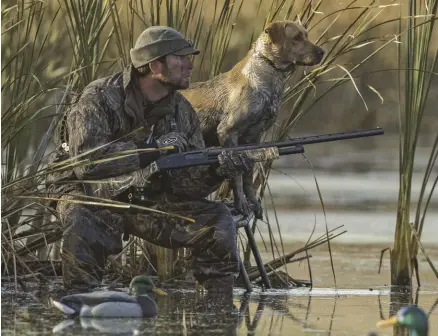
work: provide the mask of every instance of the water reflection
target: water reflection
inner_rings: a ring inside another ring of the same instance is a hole
[[[88,334],[87,331],[95,332],[96,331],[101,332],[98,334],[127,335],[155,334],[156,328],[156,319],[140,319],[134,318],[126,319],[124,318],[116,319],[80,318],[76,319],[67,319],[54,326],[52,330],[54,334],[60,334],[67,331],[71,332],[76,331],[76,334]],[[71,331],[66,329],[71,328]]]
[[[375,324],[379,319],[386,318],[404,305],[413,303],[422,306],[426,312],[436,320],[437,315],[434,311],[438,304],[437,293],[425,293],[417,292],[412,295],[402,291],[391,291],[387,289],[366,295],[365,290],[359,290],[356,296],[353,291],[322,289],[309,290],[305,296],[303,291],[291,291],[256,292],[247,297],[236,291],[233,302],[222,299],[204,296],[194,291],[169,291],[169,296],[157,297],[160,315],[154,319],[100,319],[82,318],[68,319],[48,306],[48,297],[29,294],[9,295],[2,290],[2,335],[45,335],[54,333],[60,335],[201,335],[209,334],[232,335],[365,335],[369,332],[378,331],[378,335],[407,335],[406,330],[396,328],[376,331]]]

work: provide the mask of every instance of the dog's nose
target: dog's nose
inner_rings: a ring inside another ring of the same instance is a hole
[[[324,54],[325,53],[323,49],[319,48],[318,47],[317,52],[318,56],[322,57]]]

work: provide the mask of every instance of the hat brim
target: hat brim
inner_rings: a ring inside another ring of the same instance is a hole
[[[201,52],[199,50],[195,49],[192,47],[185,47],[185,48],[178,50],[174,52],[171,53],[174,55],[180,56],[193,55],[197,55]]]

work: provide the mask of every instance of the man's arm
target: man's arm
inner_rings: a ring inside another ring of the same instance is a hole
[[[113,156],[122,151],[136,150],[138,148],[135,142],[128,140],[116,140],[113,133],[112,124],[112,118],[117,117],[108,114],[114,112],[106,110],[103,100],[98,87],[93,87],[86,88],[80,99],[70,112],[67,118],[67,124],[69,136],[69,150],[72,156],[76,156],[101,146],[103,147],[86,156],[89,160],[94,161]],[[94,192],[93,196],[104,197],[111,197],[116,195],[132,185],[142,186],[145,182],[143,176],[140,163],[139,154],[135,152],[120,159],[112,160],[86,165],[81,165],[74,168],[75,173],[78,179],[83,180],[99,180],[99,183],[90,183]],[[155,152],[155,156],[159,152]]]

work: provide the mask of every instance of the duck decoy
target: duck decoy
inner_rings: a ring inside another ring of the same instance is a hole
[[[153,293],[160,295],[168,295],[164,291],[156,287],[150,277],[143,275],[135,277],[131,280],[128,293],[116,291],[99,291],[88,293],[73,294],[62,297],[60,301],[51,300],[52,305],[63,313],[71,316],[92,317],[155,317],[158,313],[157,305],[153,297]]]
[[[411,336],[429,336],[429,328],[428,317],[424,311],[420,308],[414,305],[408,305],[410,306],[405,306],[400,309],[397,314],[385,320],[377,321],[377,327],[381,328],[389,326],[400,325],[404,326],[408,328]]]

